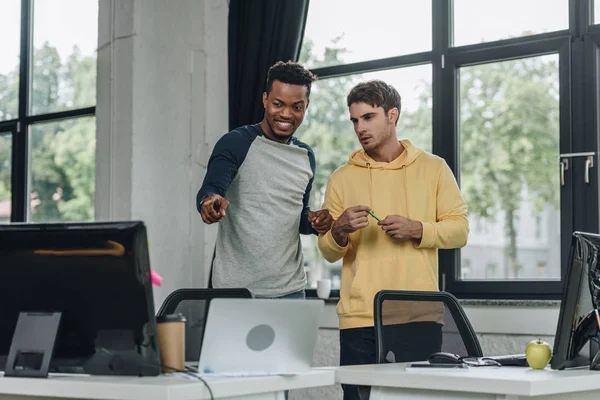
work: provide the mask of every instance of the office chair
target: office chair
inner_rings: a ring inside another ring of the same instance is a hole
[[[232,289],[182,288],[174,291],[166,297],[157,314],[157,317],[168,314],[181,313],[186,317],[185,337],[186,345],[185,358],[186,362],[198,362],[200,354],[207,313],[210,301],[215,298],[252,298],[252,293],[246,288]]]
[[[459,302],[452,294],[445,292],[383,290],[376,294],[374,302],[374,317],[377,363],[425,361],[430,354],[441,351],[456,354],[462,357],[483,357],[482,350],[478,339]]]

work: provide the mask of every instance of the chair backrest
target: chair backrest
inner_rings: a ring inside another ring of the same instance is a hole
[[[479,357],[483,356],[478,339],[459,302],[452,294],[445,292],[381,290],[375,297],[374,306],[374,317],[377,359],[377,363],[423,361],[432,353],[438,351],[453,353],[462,356]]]
[[[186,361],[198,362],[200,354],[204,332],[205,324],[210,301],[215,298],[252,298],[251,292],[246,288],[232,289],[183,288],[175,290],[165,299],[156,316],[179,313],[185,316],[187,321],[185,330],[186,342]]]

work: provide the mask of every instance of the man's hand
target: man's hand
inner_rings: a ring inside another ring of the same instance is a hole
[[[312,227],[316,230],[319,235],[325,234],[331,227],[333,221],[332,217],[327,209],[323,209],[314,212],[310,211],[308,215],[308,218],[311,223]]]
[[[368,226],[368,215],[369,207],[360,205],[346,209],[336,221],[331,228],[333,237],[338,245],[342,246],[346,246],[348,242],[348,236],[352,233],[367,226]]]
[[[201,208],[201,216],[204,223],[209,224],[219,222],[222,218],[226,216],[226,210],[229,206],[229,202],[224,198],[217,194],[210,194],[204,198]]]
[[[414,221],[399,215],[391,215],[378,222],[384,232],[391,238],[398,241],[405,241],[415,239],[420,240],[422,236],[422,224],[418,221]]]

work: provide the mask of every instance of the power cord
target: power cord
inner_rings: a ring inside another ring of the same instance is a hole
[[[182,370],[165,365],[161,365],[161,367],[165,369],[170,371],[183,373],[199,380],[204,384],[207,389],[209,393],[210,397],[211,400],[214,400],[214,396],[212,391],[209,385],[206,380],[201,377],[202,376],[197,375],[197,371],[192,368],[188,367],[186,367]]]
[[[193,370],[192,368],[186,367],[182,370],[162,364],[151,363],[145,361],[141,361],[141,363],[147,365],[161,368],[175,372],[180,372],[197,379],[201,381],[206,387],[210,395],[210,400],[214,400],[214,396],[212,391],[210,387],[207,382],[203,378],[198,375],[196,375],[197,371]],[[103,348],[98,349],[105,354],[111,356],[111,360],[109,363],[113,360],[117,360],[121,359],[121,356],[113,353],[110,350]]]

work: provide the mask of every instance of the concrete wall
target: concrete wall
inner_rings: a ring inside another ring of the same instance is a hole
[[[204,176],[208,158],[216,140],[227,131],[228,120],[227,79],[227,0],[180,0],[173,2],[158,0],[100,0],[99,7],[97,130],[96,220],[140,219],[146,223],[149,237],[151,266],[164,277],[163,287],[154,291],[157,308],[166,295],[176,288],[205,286],[208,275],[206,269],[212,255],[216,228],[205,226],[196,211],[195,196]]]

